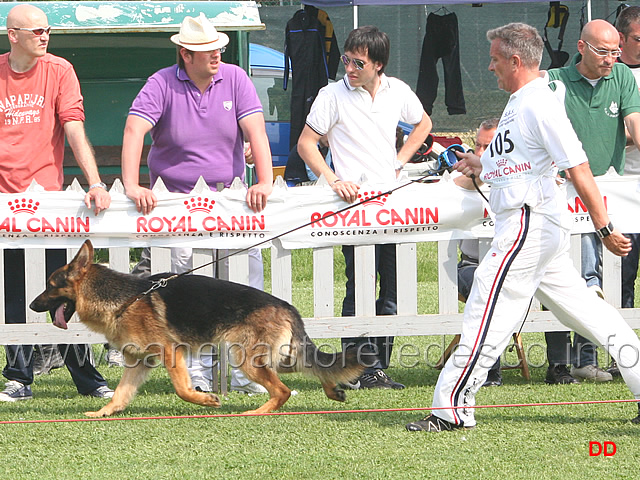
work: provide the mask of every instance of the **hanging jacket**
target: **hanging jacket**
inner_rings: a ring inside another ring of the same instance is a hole
[[[340,55],[332,25],[326,13],[312,6],[307,5],[304,9],[298,10],[286,25],[285,36],[285,67],[283,83],[283,87],[286,91],[288,86],[289,70],[292,70],[291,117],[290,149],[297,143],[298,138],[303,128],[312,104],[320,88],[328,84],[328,78],[335,79],[338,67]],[[330,30],[331,35],[326,38]],[[320,16],[325,24],[321,23]]]

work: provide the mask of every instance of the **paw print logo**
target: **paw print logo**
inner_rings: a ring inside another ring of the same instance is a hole
[[[40,202],[34,200],[29,198],[21,198],[6,202],[14,215],[20,213],[28,213],[32,215],[39,209]]]
[[[371,205],[377,205],[382,206],[387,200],[389,196],[389,193],[384,193],[381,191],[367,191],[358,194],[358,201],[363,202],[365,207]]]
[[[199,212],[210,213],[215,201],[208,198],[198,196],[200,197],[193,197],[188,200],[184,201],[185,206],[190,213]]]
[[[498,165],[496,166],[502,167],[506,166],[508,162],[507,159],[502,158],[502,159],[497,160],[496,164]]]

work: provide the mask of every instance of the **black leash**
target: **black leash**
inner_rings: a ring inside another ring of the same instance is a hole
[[[228,258],[264,244],[328,218],[330,218],[343,212],[384,196],[389,195],[398,190],[414,183],[423,183],[431,181],[438,181],[441,179],[434,176],[431,170],[430,173],[419,178],[408,182],[399,186],[373,196],[367,199],[347,206],[339,210],[327,214],[318,219],[296,227],[270,238],[245,248],[237,250],[227,255],[217,258],[210,262],[203,264],[181,273],[157,280],[153,281],[151,287],[123,304],[116,312],[116,318],[120,317],[128,307],[152,292],[160,288],[164,288],[168,282],[177,278],[191,273],[202,268],[212,265]]]
[[[476,181],[476,177],[475,174],[471,174],[470,179],[471,177],[474,186],[477,191],[487,203],[488,205],[489,201],[482,191],[480,190],[479,186]]]

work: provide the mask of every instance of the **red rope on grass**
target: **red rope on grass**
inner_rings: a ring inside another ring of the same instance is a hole
[[[89,422],[104,421],[143,420],[201,419],[202,418],[221,418],[244,417],[275,416],[308,415],[336,414],[353,413],[379,413],[394,412],[436,410],[468,408],[471,409],[494,408],[532,407],[543,406],[581,405],[590,404],[623,403],[638,403],[640,400],[634,399],[628,399],[626,400],[604,400],[561,402],[535,403],[523,404],[507,404],[446,407],[420,407],[373,409],[351,410],[305,411],[297,412],[273,412],[258,414],[246,414],[242,413],[234,414],[183,415],[173,416],[131,417],[82,418],[72,419],[17,420],[13,421],[0,421],[0,425],[13,424],[52,423]]]

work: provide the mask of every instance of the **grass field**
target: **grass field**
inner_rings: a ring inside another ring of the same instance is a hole
[[[253,417],[167,419],[0,425],[0,448],[4,478],[25,479],[131,478],[160,479],[221,478],[262,479],[306,479],[509,478],[562,479],[587,477],[591,479],[637,478],[640,461],[640,426],[628,422],[637,413],[635,404],[620,403],[587,405],[494,408],[477,410],[478,426],[475,430],[430,434],[406,432],[404,425],[427,414],[423,410],[375,413],[338,413],[342,410],[417,408],[430,406],[438,371],[431,367],[451,337],[397,337],[395,353],[407,346],[429,354],[411,368],[396,355],[388,374],[408,387],[401,391],[349,391],[346,405],[328,401],[316,380],[298,375],[282,376],[285,383],[297,392],[282,409],[286,412],[337,411],[329,414]],[[517,370],[505,370],[503,387],[481,389],[476,401],[480,405],[630,399],[630,393],[620,378],[608,384],[583,383],[579,385],[551,386],[544,384],[545,366],[542,334],[524,334],[524,341],[532,367],[532,379],[526,382]],[[37,378],[33,386],[34,401],[0,404],[0,421],[79,419],[84,411],[99,409],[104,400],[78,396],[65,368]],[[264,399],[233,393],[222,399],[222,408],[211,410],[183,402],[174,393],[164,369],[156,369],[128,409],[116,418],[233,414],[257,407]],[[437,287],[430,270],[434,269],[434,250],[427,246],[419,248],[421,311],[434,311]],[[307,316],[309,307],[308,253],[302,252],[294,256],[294,302]],[[616,454],[608,457],[589,455],[589,441],[616,443]],[[124,369],[99,366],[111,386],[115,387]],[[102,346],[93,347],[97,357],[102,355]],[[336,272],[340,267],[340,253],[336,252]],[[336,285],[336,299],[340,299],[340,285]],[[333,340],[327,349],[338,345]]]

